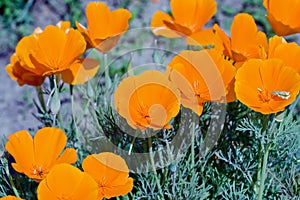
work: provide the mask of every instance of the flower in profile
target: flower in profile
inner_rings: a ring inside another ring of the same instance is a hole
[[[49,25],[43,30],[37,27],[32,34],[21,39],[17,45],[15,54],[11,55],[11,61],[9,65],[7,65],[6,70],[13,80],[15,80],[21,85],[26,84],[36,86],[41,85],[44,81],[45,77],[54,74],[61,74],[64,81],[70,84],[80,84],[85,82],[92,78],[96,73],[99,67],[99,63],[95,60],[89,59],[86,61],[79,57],[85,52],[86,43],[79,31],[75,30],[70,27],[70,22],[62,21],[55,26]]]
[[[278,59],[270,59],[266,60],[256,59],[251,59],[245,63],[237,72],[236,77],[235,90],[238,100],[247,106],[255,111],[259,112],[263,114],[269,114],[279,112],[284,110],[286,106],[292,103],[295,99],[299,92],[300,86],[300,77],[294,69],[290,67],[286,67],[282,61]]]
[[[98,185],[98,199],[100,200],[104,198],[108,199],[112,197],[115,197],[127,194],[132,190],[133,186],[133,179],[129,177],[129,170],[125,160],[121,157],[115,154],[108,152],[102,152],[104,153],[95,154],[87,156],[82,162],[82,166],[85,172],[92,176]]]
[[[215,101],[225,102],[227,93],[228,93],[227,88],[229,84],[233,79],[235,75],[235,69],[230,61],[224,59],[220,53],[214,49],[206,50],[194,51],[186,50],[175,56],[168,65],[166,74],[169,78],[179,89],[181,93],[181,101],[182,105],[193,110],[196,114],[201,115],[203,108],[202,102]]]
[[[179,0],[171,0],[170,4],[172,12],[172,17],[168,14],[161,11],[157,11],[153,16],[151,24],[152,29],[155,35],[161,35],[167,37],[185,37],[200,31],[205,24],[211,19],[216,12],[217,8],[217,3],[213,0],[189,0],[185,1]]]
[[[24,173],[28,177],[37,181],[44,179],[51,169],[55,164],[64,163],[75,163],[77,159],[77,155],[75,149],[71,148],[67,148],[62,152],[65,147],[67,140],[67,138],[63,131],[60,129],[52,127],[46,127],[38,130],[33,140],[28,131],[24,130],[16,132],[8,137],[8,141],[5,147],[8,152],[14,157],[15,163],[11,163],[14,170],[20,173]]]
[[[120,38],[123,33],[127,30],[129,26],[128,22],[131,17],[131,13],[125,9],[118,9],[111,11],[105,3],[101,2],[91,2],[86,6],[87,29],[81,24],[77,22],[76,23],[77,28],[82,34],[85,38],[87,42],[87,48],[95,48],[101,52],[105,53],[112,49],[116,45]]]
[[[170,128],[169,121],[178,114],[180,107],[180,95],[174,84],[170,82],[166,76],[158,71],[153,70],[149,70],[137,76],[132,76],[124,79],[119,85],[114,94],[114,103],[116,111],[127,120],[127,122],[131,127],[135,129],[139,128],[143,130],[148,127],[156,130],[164,128]]]
[[[0,200],[22,200],[22,199],[14,196],[8,195],[10,196],[1,197]]]
[[[213,28],[191,35],[191,37],[187,39],[187,43],[193,45],[199,45],[203,46],[212,45],[217,49],[221,51],[224,55],[228,57],[236,63],[235,66],[239,67],[240,65],[248,59],[255,58],[260,58],[261,52],[261,48],[267,46],[267,39],[265,34],[257,29],[256,23],[251,15],[244,13],[238,13],[234,18],[230,29],[231,37],[228,37],[224,31],[217,25],[214,25]]]
[[[267,11],[267,18],[273,30],[277,35],[284,36],[297,33],[300,33],[300,20],[299,22],[300,13],[299,15],[300,2],[296,0],[288,0],[284,1],[278,0],[264,0],[263,4]]]
[[[41,200],[59,200],[63,199],[82,200],[96,200],[98,195],[98,191],[97,184],[90,175],[86,173],[81,171],[77,168],[71,165],[63,163],[65,164],[59,164],[53,167],[45,179],[41,181],[38,187],[37,191],[38,199]]]

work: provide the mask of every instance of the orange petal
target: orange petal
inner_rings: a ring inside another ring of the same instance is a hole
[[[108,189],[104,188],[103,189],[103,193],[104,193],[103,197],[108,198],[108,199],[113,197],[126,195],[127,194],[131,191],[132,191],[133,187],[133,180],[132,178],[128,178],[126,182],[121,185],[117,185]],[[101,197],[101,194],[100,195]]]
[[[236,57],[233,59],[236,61],[244,61],[248,58],[259,58],[260,52],[259,48],[259,44],[256,44],[256,39],[258,31],[254,20],[251,15],[244,13],[240,13],[235,16],[231,27],[231,45],[232,51],[236,52]]]
[[[84,58],[86,59],[80,59],[80,61],[73,63],[68,70],[62,72],[62,80],[67,83],[72,85],[81,84],[82,84],[91,79],[95,76],[100,66],[99,62],[97,60],[89,58]]]
[[[66,43],[64,47],[64,51],[62,56],[63,58],[61,62],[60,61],[60,66],[61,70],[68,69],[69,69],[71,64],[81,56],[84,52],[86,48],[86,43],[79,31],[73,29],[69,29],[67,32],[67,38]]]
[[[35,52],[32,56],[31,62],[37,62],[47,67],[47,69],[44,73],[44,75],[47,75],[55,73],[60,72],[67,69],[78,57],[82,55],[86,47],[86,43],[79,31],[72,29],[68,29],[65,31],[56,26],[47,26],[43,32],[38,35],[37,44],[37,48]]]
[[[218,65],[216,61],[214,61],[215,55],[210,55],[209,51],[202,50],[200,51],[182,51],[179,55],[175,56],[168,66],[169,67],[173,68],[185,78],[185,82],[190,84],[193,89],[194,93],[192,97],[191,101],[195,101],[195,98],[203,99],[199,102],[201,103],[207,101],[221,99],[219,98],[225,97],[226,89],[222,79],[222,73],[224,70],[224,65],[222,64]],[[174,82],[179,88],[185,83],[181,82],[178,83]],[[191,94],[186,94],[185,90],[181,90],[181,93],[188,97]],[[180,67],[179,63],[185,67]]]
[[[300,65],[299,67],[300,59],[300,48],[297,44],[293,42],[294,43],[289,43],[281,44],[276,48],[273,54],[270,58],[276,58],[281,59],[284,63],[285,66],[288,66],[294,68],[300,75]]]
[[[166,22],[172,23],[173,21],[172,17],[169,15],[161,11],[156,11],[152,18],[151,25],[152,30],[155,35],[159,35],[164,36],[170,38],[176,38],[181,36],[175,32],[177,31],[174,31],[168,28],[165,23]]]
[[[14,196],[9,195],[9,196],[4,197],[0,198],[0,200],[23,200],[20,198],[18,198]]]
[[[129,26],[128,22],[132,15],[131,14],[128,10],[124,9],[118,9],[113,11],[112,10],[110,17],[111,22],[109,28],[108,26],[109,32],[109,37],[110,37],[123,34],[128,28]]]
[[[223,46],[222,41],[220,41],[216,34],[215,34],[213,29],[211,28],[212,29],[207,29],[197,32],[193,34],[189,37],[186,40],[187,44],[192,45],[207,46],[211,45],[215,47],[221,47],[222,51],[223,50]]]
[[[300,10],[300,3],[299,1],[289,0],[282,2],[284,1],[276,0],[268,1],[264,0],[264,5],[268,12],[267,18],[276,34],[282,36],[288,35],[300,32],[299,14]]]
[[[55,163],[57,158],[64,148],[66,144],[67,140],[67,138],[65,134],[61,129],[52,127],[48,127],[38,130],[34,138],[34,147],[36,163],[37,165],[42,167],[42,169],[46,170],[50,170],[51,168]]]
[[[96,46],[93,42],[91,38],[89,37],[87,29],[81,24],[80,23],[76,21],[76,26],[78,30],[79,31],[80,31],[86,41],[87,44],[86,49],[92,48]]]
[[[57,70],[60,66],[60,62],[64,59],[62,56],[65,50],[66,43],[67,41],[67,37],[64,31],[59,28],[51,25],[46,27],[44,31],[40,34],[39,35],[37,41],[37,46],[36,50],[33,55],[34,59],[39,63],[47,67],[47,71],[51,72]]]
[[[155,130],[163,128],[170,120],[178,114],[179,110],[179,93],[173,84],[169,81],[165,75],[159,72],[154,70],[149,70],[138,76],[129,77],[123,80],[118,87],[115,92],[114,97],[114,102],[115,108],[120,115],[124,117],[127,121],[129,125],[136,129],[136,128],[149,127],[155,129]]]
[[[44,77],[43,77],[32,72],[21,66],[20,62],[16,54],[13,54],[11,57],[11,61],[9,65],[6,66],[6,70],[12,79],[12,80],[16,80],[20,86],[26,84],[34,86],[40,86],[44,81]]]
[[[66,148],[62,154],[62,156],[61,154],[57,160],[56,160],[55,164],[67,163],[72,164],[76,162],[77,160],[77,154],[75,149],[73,148]]]
[[[264,61],[253,59],[245,63],[238,71],[236,76],[235,91],[238,99],[247,106],[256,111],[265,114],[275,113],[284,110],[285,107],[293,102],[299,92],[300,86],[300,76],[296,73],[294,69],[284,66],[282,61],[277,59],[270,59]],[[281,96],[276,94],[279,92],[279,94],[283,92],[287,93],[287,97],[279,97]]]
[[[276,48],[280,45],[284,43],[287,43],[283,37],[275,36],[274,36],[270,38],[269,41],[268,56],[270,58],[272,58]]]
[[[22,130],[14,133],[9,136],[5,147],[8,152],[14,157],[16,164],[13,165],[16,171],[20,172],[21,173],[26,173],[28,174],[32,168],[32,163],[34,163],[35,162],[34,155],[33,140],[30,134],[26,130]]]
[[[97,199],[98,193],[97,187],[97,183],[87,174],[72,166],[67,164],[58,164],[52,169],[46,178],[39,185],[37,191],[38,199],[45,200],[53,200],[57,199],[71,198],[75,200],[83,200],[81,199],[93,200]]]
[[[101,2],[90,2],[86,7],[86,14],[88,25],[88,31],[90,38],[95,39],[95,38],[100,39],[105,39],[110,36],[109,33],[109,29],[103,27],[108,27],[110,26],[109,22],[110,14],[110,10],[106,5],[105,3]]]
[[[184,1],[178,0],[171,0],[170,5],[172,10],[172,14],[174,18],[174,22],[183,26],[190,29],[192,32],[196,32],[200,30],[204,24],[208,22],[213,16],[216,12],[217,3],[213,0],[191,0],[183,2]]]
[[[82,165],[84,171],[91,175],[95,179],[98,184],[99,188],[99,196],[104,196],[105,198],[109,198],[127,194],[132,190],[133,186],[133,182],[132,178],[129,178],[129,170],[126,163],[124,159],[117,155],[109,152],[105,152],[103,153],[95,154],[88,156],[83,160]]]
[[[298,33],[300,32],[300,27],[292,28],[288,25],[286,25],[279,21],[275,19],[273,15],[268,13],[267,18],[273,30],[276,34],[280,36],[284,36],[293,34]]]
[[[107,53],[109,51],[114,47],[116,46],[118,42],[121,37],[121,35],[115,35],[117,36],[110,37],[104,40],[98,39],[93,40],[93,42],[95,45],[94,47],[98,50],[103,53]]]
[[[57,26],[64,31],[67,31],[70,27],[71,29],[71,23],[68,21],[60,21],[55,25]]]
[[[47,69],[47,67],[39,63],[33,63],[31,58],[32,56],[31,54],[35,52],[37,48],[37,36],[31,35],[30,36],[26,36],[21,39],[18,43],[16,47],[16,53],[19,58],[20,64],[28,70],[38,75],[43,75],[43,74]]]
[[[228,92],[226,96],[226,102],[232,102],[236,100],[236,95],[234,90],[235,84],[235,77],[227,86],[227,90]]]

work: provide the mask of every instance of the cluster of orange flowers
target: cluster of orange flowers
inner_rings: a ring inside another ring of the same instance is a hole
[[[171,38],[178,37],[185,38],[188,45],[193,46],[201,46],[201,50],[185,50],[174,57],[167,67],[165,74],[154,71],[144,73],[138,76],[126,78],[115,91],[115,108],[127,121],[133,128],[168,128],[170,119],[178,114],[180,103],[185,107],[192,109],[196,114],[201,115],[204,102],[219,102],[223,103],[235,101],[237,99],[250,108],[260,113],[267,114],[279,112],[294,101],[299,92],[300,86],[300,48],[295,42],[289,43],[282,37],[275,36],[267,40],[266,34],[258,30],[254,20],[251,15],[244,13],[237,14],[233,20],[230,32],[231,38],[215,23],[212,28],[203,29],[203,27],[217,11],[217,3],[213,0],[190,0],[184,2],[180,0],[170,0],[172,16],[159,10],[154,14],[151,25],[154,34]],[[300,25],[297,17],[299,13],[295,10],[291,12],[281,0],[265,0],[264,5],[268,11],[267,17],[276,33],[282,35],[300,32]],[[299,8],[299,2],[290,0],[295,7]],[[284,6],[285,11],[281,12]]]
[[[13,169],[18,172],[23,174],[39,183],[37,190],[38,199],[79,199],[89,199],[93,200],[114,197],[127,194],[133,189],[133,179],[129,177],[129,170],[124,159],[119,156],[112,153],[106,152],[90,155],[85,158],[82,163],[83,172],[77,168],[71,165],[77,161],[77,156],[75,148],[65,148],[67,142],[67,138],[65,134],[61,129],[52,127],[48,127],[38,130],[33,139],[28,131],[24,130],[16,132],[8,137],[8,141],[5,146],[7,151],[12,155],[15,161],[12,165]]]
[[[8,137],[8,141],[5,146],[7,151],[12,155],[15,161],[12,165],[13,169],[18,172],[23,174],[39,183],[37,190],[37,197],[42,200],[45,199],[89,199],[93,200],[114,197],[127,194],[133,189],[133,179],[129,177],[129,169],[124,159],[119,156],[112,153],[106,152],[90,155],[85,158],[82,163],[83,172],[72,165],[78,160],[75,148],[65,148],[67,142],[67,138],[64,132],[60,129],[52,127],[39,129],[33,139],[28,131],[24,130],[16,132]],[[56,26],[50,25],[43,30],[37,27],[32,34],[21,39],[17,45],[15,53],[11,57],[11,63],[7,65],[6,70],[13,80],[16,80],[21,86],[25,84],[36,86],[42,85],[46,77],[55,75],[60,77],[64,82],[72,85],[84,83],[94,77],[99,67],[99,61],[89,58],[81,58],[88,48],[95,48],[101,52],[105,53],[114,47],[120,38],[123,32],[128,29],[128,21],[131,17],[131,13],[124,9],[119,9],[112,11],[102,2],[92,2],[87,5],[86,12],[88,24],[88,29],[76,21],[77,30],[70,27],[70,22],[64,21],[59,22]],[[21,199],[13,196],[8,196],[0,199]]]
[[[17,45],[15,53],[11,57],[11,63],[5,68],[12,79],[17,81],[21,85],[26,84],[36,86],[43,84],[45,77],[53,75],[61,75],[63,81],[69,84],[75,85],[84,83],[94,77],[99,67],[99,61],[89,58],[82,59],[82,57],[86,50],[90,48],[95,48],[104,53],[113,48],[121,37],[122,33],[128,29],[128,21],[131,17],[131,13],[127,10],[123,9],[119,9],[112,11],[102,2],[90,2],[86,8],[86,13],[88,29],[76,21],[77,30],[70,27],[70,22],[64,21],[59,22],[56,26],[51,25],[46,26],[44,30],[40,28],[36,28],[32,34],[21,39]]]
[[[129,125],[135,129],[151,128],[155,130],[171,127],[170,120],[178,114],[182,105],[201,115],[203,110],[203,102],[215,102],[226,103],[238,100],[255,111],[265,114],[269,114],[282,111],[295,100],[300,88],[300,47],[294,42],[289,43],[282,36],[300,32],[299,11],[291,8],[300,8],[300,1],[290,0],[284,2],[280,0],[264,0],[264,5],[268,12],[267,17],[277,36],[267,39],[266,34],[258,30],[254,20],[251,15],[244,13],[237,14],[233,20],[229,36],[216,24],[209,28],[202,28],[213,17],[217,10],[217,3],[213,0],[170,0],[172,15],[159,11],[154,14],[151,25],[154,34],[171,38],[177,37],[185,39],[187,44],[191,46],[201,46],[201,50],[185,50],[176,55],[167,66],[165,73],[153,70],[147,71],[137,76],[131,76],[123,80],[119,85],[114,94],[114,104],[118,113],[126,119]],[[125,161],[120,157],[111,153],[102,153],[86,157],[82,164],[83,172],[70,164],[75,163],[77,159],[76,151],[72,148],[67,148],[61,153],[65,147],[67,138],[61,129],[54,128],[43,128],[37,132],[33,140],[28,131],[20,131],[9,136],[6,149],[14,158],[13,168],[40,183],[37,190],[38,199],[61,199],[65,198],[80,199],[96,199],[109,198],[125,194],[131,191],[133,186],[133,180],[128,177],[129,171]],[[95,48],[104,54],[116,45],[124,31],[128,30],[128,21],[131,17],[130,12],[124,9],[119,9],[112,11],[102,2],[92,2],[86,7],[87,23],[88,29],[76,22],[77,30],[70,27],[70,22],[60,22],[55,26],[50,25],[43,30],[38,28],[29,36],[24,37],[17,45],[15,54],[11,56],[11,62],[6,68],[11,77],[21,85],[26,84],[37,86],[42,85],[46,76],[61,75],[63,81],[72,85],[86,82],[96,74],[99,64],[97,60],[81,58],[85,51],[90,48]]]

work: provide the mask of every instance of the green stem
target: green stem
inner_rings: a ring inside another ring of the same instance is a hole
[[[73,90],[74,86],[70,84],[70,96],[71,100],[72,118],[74,124],[75,134],[74,132],[74,137],[76,141],[79,141],[78,134],[78,129],[76,121],[75,112],[74,113],[75,109],[74,99]]]
[[[128,155],[131,155],[132,147],[133,149],[133,144],[134,144],[137,137],[139,133],[139,129],[136,129],[135,134],[130,146],[128,153]]]
[[[193,169],[195,165],[195,137],[197,118],[197,116],[194,112],[192,117],[191,132],[191,158],[192,158],[191,165],[191,169]]]
[[[260,187],[259,186],[258,200],[262,200],[263,196],[264,187],[264,183],[267,176],[266,171],[267,164],[268,160],[269,149],[268,146],[267,146],[264,153],[263,162],[261,174]]]
[[[43,92],[41,86],[37,86],[36,89],[38,96],[39,101],[43,111],[46,112],[47,109],[46,108],[45,100],[44,99]]]
[[[6,157],[5,166],[6,166],[5,168],[6,174],[9,180],[9,182],[16,197],[20,198],[19,192],[18,192],[14,183],[11,175],[10,174],[9,170],[8,161]],[[1,164],[4,164],[2,161]]]
[[[265,144],[265,136],[267,133],[268,124],[269,120],[269,115],[264,115],[263,118],[263,122],[261,132],[261,143],[259,149],[258,162],[257,181],[258,186],[259,184],[259,189],[257,193],[258,197],[259,200],[261,200],[262,196],[263,196],[264,184],[266,174],[265,174],[268,157],[268,143],[266,147]],[[263,157],[263,161],[262,159]]]
[[[17,198],[20,198],[20,196],[16,188],[14,183],[10,174],[8,174],[9,181],[10,183],[14,193]]]
[[[111,82],[109,74],[109,69],[107,61],[107,54],[103,54],[103,59],[105,70],[105,102],[108,103],[109,101],[109,93],[111,85],[111,83],[109,82]]]
[[[162,189],[159,178],[158,177],[154,160],[154,156],[152,146],[151,131],[148,129],[146,129],[146,130],[148,137],[148,145],[149,149],[150,159],[151,164],[154,175],[155,176],[156,184],[158,188],[159,193],[163,200],[164,198],[164,197]]]

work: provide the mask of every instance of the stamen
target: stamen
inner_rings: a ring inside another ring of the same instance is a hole
[[[273,94],[281,98],[282,99],[286,100],[290,98],[290,92],[284,91],[272,91],[272,95]]]

